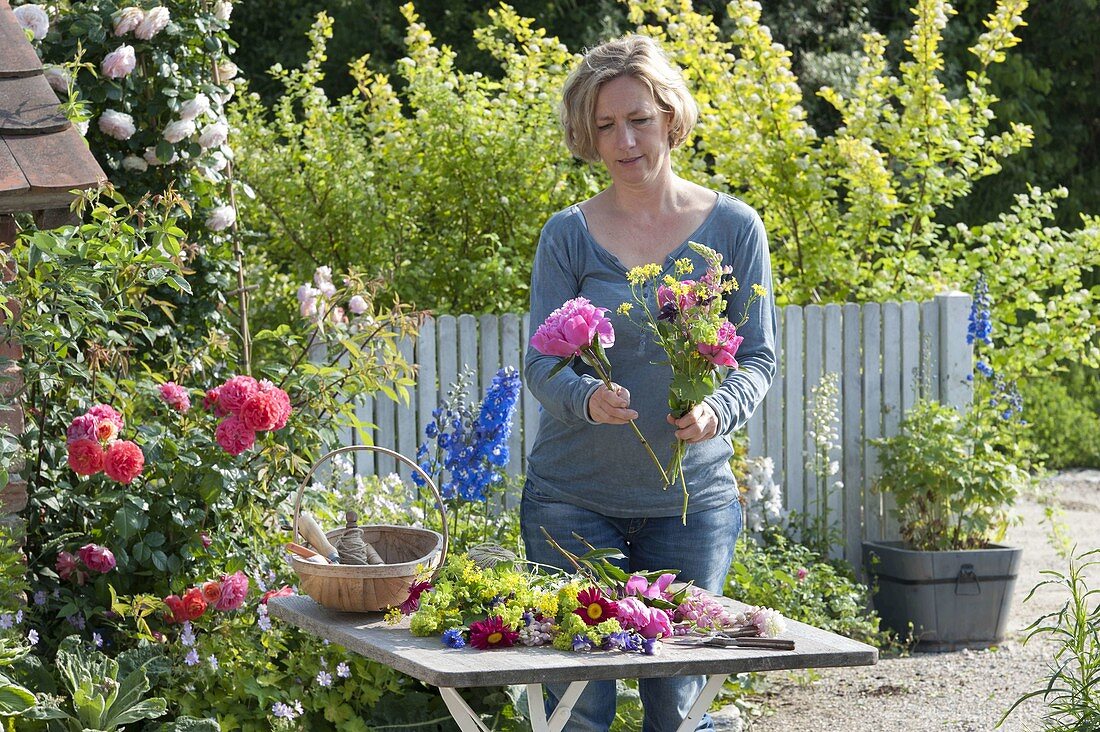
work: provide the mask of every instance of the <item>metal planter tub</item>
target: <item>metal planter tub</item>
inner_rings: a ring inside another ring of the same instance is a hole
[[[917,642],[916,649],[922,651],[947,651],[965,648],[985,648],[1003,641],[1006,630],[1022,549],[991,545],[983,549],[955,551],[918,551],[907,549],[903,542],[863,542],[863,563],[874,589],[873,604],[884,625]]]

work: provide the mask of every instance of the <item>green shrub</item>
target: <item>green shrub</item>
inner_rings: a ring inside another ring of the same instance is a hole
[[[742,535],[727,581],[725,594],[750,605],[763,605],[778,611],[788,618],[869,643],[883,644],[887,638],[878,628],[878,618],[874,612],[866,610],[868,594],[867,587],[857,582],[849,566],[825,561],[813,551],[777,533],[769,533],[764,544]]]
[[[1030,425],[1029,435],[1039,451],[1047,456],[1046,466],[1053,469],[1074,468],[1100,468],[1100,372],[1081,366],[1070,366],[1069,370],[1054,377],[1030,379],[1024,382],[1023,390],[1024,416]]]

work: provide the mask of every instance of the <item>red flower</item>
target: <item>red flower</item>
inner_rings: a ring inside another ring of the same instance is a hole
[[[271,598],[295,595],[292,587],[286,585],[277,590],[269,590],[263,594],[260,600],[261,604],[266,604]]]
[[[211,580],[203,584],[201,588],[201,592],[204,600],[209,604],[216,604],[220,599],[222,595],[222,586],[219,582]]]
[[[173,594],[164,598],[164,603],[168,606],[170,613],[165,619],[170,623],[182,623],[188,619],[184,607],[183,600],[177,595]]]
[[[580,607],[572,611],[582,618],[587,625],[594,626],[606,620],[616,618],[618,610],[616,603],[607,599],[597,587],[592,587],[577,594]]]
[[[511,647],[518,638],[519,633],[504,624],[501,616],[495,616],[470,624],[470,645],[482,650],[497,647]]]
[[[58,554],[55,564],[55,568],[59,576],[63,580],[68,580],[72,573],[78,569],[77,560],[76,556],[66,551],[61,551]]]
[[[68,462],[73,471],[79,475],[88,476],[96,474],[103,470],[106,453],[97,441],[83,438],[70,443],[67,448]]]
[[[420,596],[423,592],[433,590],[433,585],[426,581],[415,582],[410,585],[409,594],[408,598],[398,607],[404,615],[409,615],[418,610]]]
[[[238,418],[230,415],[218,424],[215,435],[215,440],[228,453],[235,456],[251,448],[255,443],[255,431],[249,428]]]
[[[185,620],[193,621],[202,616],[207,607],[207,603],[202,594],[201,590],[196,587],[191,587],[185,594],[182,599],[182,606]]]
[[[257,431],[266,431],[274,429],[281,415],[281,409],[274,390],[265,392],[257,391],[247,398],[241,407],[239,418],[248,428]]]
[[[247,399],[259,389],[258,382],[250,376],[238,375],[226,381],[218,390],[217,405],[231,414],[237,415]]]
[[[128,484],[142,472],[145,460],[141,449],[134,443],[130,441],[114,441],[108,448],[104,462],[104,470],[108,476],[119,483]]]

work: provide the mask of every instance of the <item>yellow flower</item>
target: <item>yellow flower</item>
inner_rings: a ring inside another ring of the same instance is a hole
[[[691,259],[687,258],[681,258],[675,262],[675,270],[678,275],[685,275],[691,273],[694,269],[694,265]]]
[[[628,282],[632,285],[639,285],[643,284],[647,281],[655,279],[661,274],[661,265],[654,263],[633,268],[627,272],[627,276]]]
[[[752,287],[754,293],[759,297],[765,297],[767,294],[767,289],[759,284],[753,284]]]
[[[632,304],[624,302],[619,306],[617,310],[618,314],[623,315],[628,315],[632,308]]]

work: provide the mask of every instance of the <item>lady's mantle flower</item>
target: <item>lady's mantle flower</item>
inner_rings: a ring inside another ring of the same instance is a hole
[[[49,30],[49,23],[48,16],[44,9],[40,6],[31,4],[27,4],[15,8],[13,12],[17,20],[22,28],[31,30],[34,40],[40,40],[46,36]]]
[[[132,72],[136,65],[136,55],[132,46],[123,44],[106,56],[101,64],[101,71],[105,77],[113,79],[124,78]]]
[[[493,616],[481,621],[470,624],[470,645],[481,650],[498,647],[511,647],[518,638],[518,633],[505,624],[500,616]]]
[[[592,587],[577,594],[577,599],[581,606],[573,610],[587,625],[592,626],[617,617],[618,609],[617,603],[605,597],[599,588]]]
[[[457,649],[467,645],[463,636],[463,631],[459,628],[452,628],[443,632],[442,637],[443,643],[449,647]]]

